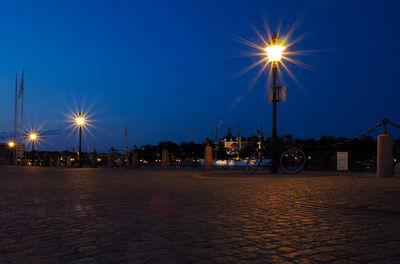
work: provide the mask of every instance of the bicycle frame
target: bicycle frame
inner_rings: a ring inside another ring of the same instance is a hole
[[[286,173],[297,173],[303,169],[305,165],[306,158],[304,152],[300,148],[293,146],[285,146],[284,140],[280,139],[278,142],[277,147],[279,147],[278,154],[279,160],[279,164],[276,164],[280,169]],[[258,170],[264,160],[270,158],[269,166],[275,161],[272,157],[270,149],[271,147],[270,143],[266,143],[261,131],[257,131],[259,138],[257,149],[254,153],[250,156],[246,165],[246,173],[253,173]]]

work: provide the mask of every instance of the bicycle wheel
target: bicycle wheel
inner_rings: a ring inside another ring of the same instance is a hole
[[[286,149],[280,158],[280,166],[282,170],[286,173],[292,174],[300,172],[304,167],[305,166],[306,158],[304,152],[300,149],[296,147],[293,147]]]
[[[263,158],[261,153],[260,151],[256,151],[250,156],[246,164],[246,173],[253,174],[259,167],[261,163]]]

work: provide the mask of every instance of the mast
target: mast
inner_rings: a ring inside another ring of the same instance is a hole
[[[238,135],[237,141],[239,146],[238,159],[240,158],[240,152],[242,149],[242,139],[240,137],[240,120],[238,117],[238,125],[237,129]]]
[[[20,136],[20,140],[19,144],[21,144],[20,148],[21,148],[22,151],[23,135],[23,115],[24,109],[23,105],[24,101],[24,70],[23,68],[22,77],[20,88],[21,104],[21,115]]]
[[[126,161],[128,162],[128,135],[127,131],[128,129],[129,128],[125,127],[125,135],[124,148],[124,152]]]
[[[17,144],[18,142],[18,86],[17,75],[16,73],[15,86],[15,104],[14,126],[14,143]],[[16,146],[14,149],[14,163],[16,160]]]
[[[238,126],[237,129],[238,137],[239,149],[241,149],[241,144],[240,146],[241,141],[240,128],[240,119],[238,119],[237,126]]]
[[[214,152],[215,152],[214,156],[215,160],[217,160],[218,144],[218,120],[216,121],[215,136],[215,147]]]
[[[240,128],[240,119],[238,119],[237,126],[237,131],[238,137],[237,139],[239,147],[238,157],[239,159],[239,154],[241,150],[241,143]]]

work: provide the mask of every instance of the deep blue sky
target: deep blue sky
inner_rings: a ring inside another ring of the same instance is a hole
[[[11,132],[13,128],[14,76],[25,68],[25,121],[28,126],[42,126],[42,130],[62,129],[68,127],[64,115],[70,108],[92,105],[94,127],[84,141],[84,151],[91,145],[99,151],[108,150],[111,146],[122,149],[124,140],[124,127],[128,126],[130,146],[169,140],[178,142],[194,140],[201,143],[206,136],[212,137],[216,120],[220,121],[220,134],[226,134],[228,127],[235,128],[237,119],[241,119],[242,135],[251,136],[261,122],[266,135],[270,135],[272,106],[266,103],[264,96],[266,76],[262,76],[251,91],[247,87],[256,70],[239,77],[235,77],[240,70],[252,63],[254,59],[238,57],[241,53],[254,50],[230,38],[232,33],[253,41],[258,41],[251,25],[263,31],[262,13],[266,13],[272,30],[282,19],[282,30],[284,34],[302,13],[304,18],[294,37],[309,33],[308,37],[292,49],[315,49],[320,51],[302,59],[314,68],[314,73],[292,64],[290,68],[303,86],[297,86],[286,74],[287,102],[278,105],[278,133],[304,138],[326,135],[352,137],[368,128],[384,117],[400,123],[398,99],[400,95],[398,65],[400,57],[400,43],[398,11],[400,6],[396,1],[337,1],[317,0],[295,1],[68,1],[2,1],[0,5],[0,87],[2,94],[0,98],[0,132]],[[42,148],[58,150],[69,149],[76,144],[76,133],[66,139],[67,135],[43,137]],[[391,129],[397,138],[399,131]]]

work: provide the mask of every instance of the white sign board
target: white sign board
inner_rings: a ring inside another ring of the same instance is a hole
[[[337,170],[340,171],[347,171],[348,169],[348,152],[337,152]]]

